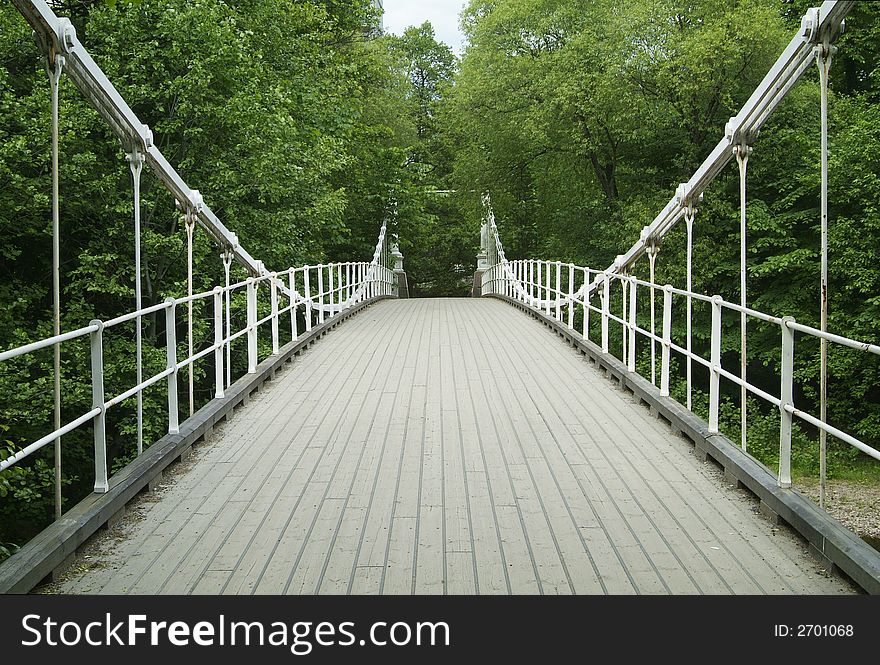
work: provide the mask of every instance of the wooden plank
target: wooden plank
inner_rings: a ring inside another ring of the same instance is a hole
[[[126,537],[99,555],[95,569],[69,581],[63,589],[80,593],[462,593],[830,593],[845,590],[839,582],[820,577],[791,538],[771,534],[768,525],[752,514],[748,501],[729,490],[650,414],[617,391],[587,362],[533,319],[493,299],[387,301],[365,311],[312,348],[238,412],[197,455],[197,461],[139,510],[141,517],[118,532]]]

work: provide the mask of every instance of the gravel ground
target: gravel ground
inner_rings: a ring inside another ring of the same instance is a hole
[[[880,538],[880,485],[859,483],[842,480],[829,480],[826,489],[826,509],[834,517],[862,538],[874,539],[875,548]],[[818,503],[819,491],[818,479],[802,478],[794,483],[798,489]]]

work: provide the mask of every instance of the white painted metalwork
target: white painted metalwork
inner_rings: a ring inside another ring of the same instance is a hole
[[[137,397],[137,453],[143,451],[143,390],[167,379],[168,433],[179,433],[178,372],[187,369],[189,414],[195,411],[194,364],[210,356],[214,356],[214,399],[222,399],[233,380],[231,344],[240,337],[247,336],[247,372],[255,372],[259,359],[258,339],[260,326],[270,321],[272,354],[280,351],[279,316],[291,314],[291,340],[298,339],[297,312],[302,306],[306,332],[312,330],[316,312],[321,323],[359,303],[394,292],[394,274],[388,267],[387,222],[383,222],[371,262],[292,267],[281,273],[272,272],[240,246],[237,235],[228,230],[205,204],[198,190],[191,189],[154,144],[151,130],[140,121],[81,44],[70,21],[56,16],[45,0],[14,0],[13,4],[31,25],[46,61],[52,95],[53,229],[53,281],[54,335],[47,339],[0,352],[0,362],[54,346],[54,430],[0,462],[0,472],[53,442],[55,447],[55,517],[61,517],[61,437],[92,422],[95,441],[95,492],[108,491],[105,420],[105,412],[132,397]],[[93,321],[89,326],[63,334],[60,329],[58,92],[62,68],[83,96],[97,110],[123,144],[133,178],[135,255],[135,311],[105,322]],[[187,238],[187,296],[145,308],[141,307],[140,184],[143,165],[147,163],[174,197],[183,216]],[[89,336],[93,409],[66,424],[61,423],[60,352],[62,343]],[[103,372],[103,335],[106,330],[131,320],[136,322],[136,385],[107,400]],[[224,268],[224,285],[202,294],[193,294],[193,239],[197,223],[219,245]],[[148,378],[143,378],[141,317],[165,311],[166,369]],[[214,343],[197,350],[193,337],[194,305],[209,300],[213,301]],[[242,330],[232,332],[231,296],[244,287],[247,297],[247,324]],[[177,347],[177,307],[187,306],[187,357],[180,362]],[[272,313],[258,321],[258,294],[268,287]],[[247,280],[231,285],[230,273],[233,260],[242,265],[250,275]],[[318,275],[318,293],[312,293],[310,273]],[[285,294],[287,305],[279,310],[278,292]],[[325,291],[323,284],[325,270],[330,283]],[[297,278],[302,285],[302,294],[297,289]]]
[[[651,382],[656,383],[656,342],[661,344],[661,394],[669,395],[669,367],[672,351],[683,356],[686,367],[687,408],[692,411],[692,366],[694,361],[710,370],[709,431],[717,434],[719,423],[720,383],[722,378],[740,386],[742,449],[747,450],[747,399],[749,392],[781,409],[779,485],[790,486],[791,416],[796,416],[820,430],[821,503],[824,507],[827,434],[831,435],[880,460],[880,452],[855,437],[826,423],[827,345],[832,343],[880,355],[880,347],[827,333],[827,236],[828,214],[827,96],[828,72],[834,48],[831,44],[843,29],[843,20],[855,3],[831,0],[805,14],[800,29],[738,114],[729,121],[717,146],[651,223],[643,229],[637,242],[603,271],[572,267],[585,273],[584,284],[576,290],[571,280],[567,292],[562,291],[558,277],[556,289],[542,282],[542,261],[507,261],[488,194],[484,196],[489,264],[483,275],[483,294],[506,294],[548,315],[554,310],[558,321],[565,307],[570,319],[578,305],[584,309],[584,339],[589,337],[588,317],[591,310],[601,315],[601,349],[608,354],[610,322],[621,324],[621,360],[632,373],[636,371],[638,333],[650,339]],[[776,317],[749,309],[747,298],[747,237],[746,178],[749,153],[761,127],[814,60],[819,65],[822,93],[822,212],[821,321],[819,330],[796,323],[793,319]],[[738,160],[740,187],[740,304],[693,292],[693,223],[703,192],[734,156]],[[776,397],[747,382],[747,334],[749,317],[781,327],[782,356],[780,397]],[[818,418],[793,406],[793,360],[794,330],[818,338],[820,345],[820,413]],[[686,289],[682,290],[655,284],[656,250],[664,236],[682,219],[687,227]],[[740,313],[740,367],[738,376],[721,367],[721,327],[724,310]],[[711,306],[710,359],[702,358],[693,352],[692,323],[694,300]],[[682,348],[670,340],[675,295],[686,298],[686,346]],[[640,328],[636,308],[639,287],[651,289],[650,330]],[[643,253],[649,257],[650,280],[646,282],[627,276]],[[663,289],[663,331],[659,337],[655,329],[654,290]],[[612,281],[620,282],[622,310],[620,318],[610,312],[610,297]],[[600,295],[600,308],[590,302],[594,293]]]
[[[748,160],[752,149],[749,145],[743,143],[733,148],[739,169],[740,191],[740,304],[744,310],[747,305],[747,210],[746,187]],[[747,393],[746,389],[747,369],[747,317],[744,311],[740,318],[740,338],[741,342],[740,357],[740,377],[742,382],[741,393],[741,446],[743,450],[747,450]]]
[[[87,336],[91,338],[90,351],[92,374],[93,409],[66,425],[55,427],[54,431],[0,462],[0,472],[64,435],[94,420],[96,455],[96,491],[106,491],[106,435],[104,431],[105,412],[166,378],[168,389],[168,433],[179,433],[178,373],[183,369],[190,370],[198,360],[213,356],[215,376],[215,398],[224,399],[224,382],[229,370],[224,360],[224,350],[228,350],[235,339],[246,335],[248,340],[248,371],[256,371],[258,356],[258,337],[260,326],[268,323],[271,329],[273,354],[281,350],[276,345],[279,318],[303,306],[306,312],[317,310],[316,301],[330,293],[321,292],[298,298],[294,289],[289,289],[288,304],[282,309],[278,308],[277,295],[280,283],[295,284],[300,274],[308,290],[308,276],[311,271],[328,269],[337,273],[360,275],[351,285],[338,284],[336,290],[338,294],[351,287],[352,297],[338,301],[327,315],[327,321],[360,302],[385,294],[382,289],[390,290],[394,272],[375,263],[347,263],[291,268],[281,273],[272,273],[226,286],[218,286],[211,291],[178,298],[169,298],[165,302],[123,315],[106,322],[95,320],[83,328],[1,352],[0,363]],[[103,352],[103,335],[106,330],[163,310],[166,318],[166,368],[109,400],[104,399]],[[177,360],[177,307],[207,301],[213,303],[214,344],[189,353],[185,359]],[[244,288],[248,296],[248,319],[244,329],[231,332],[228,316],[224,317],[225,306],[231,295]],[[257,296],[262,287],[275,295],[271,314],[257,321]],[[305,319],[309,330],[311,316],[307,315]]]
[[[821,107],[821,229],[820,306],[820,330],[827,331],[828,306],[828,85],[831,62],[836,49],[830,42],[833,35],[826,34],[822,42],[815,50],[817,63],[820,75]],[[827,341],[823,337],[820,341],[820,418],[823,423],[827,421]],[[820,506],[824,508],[826,497],[827,465],[827,436],[825,430],[820,429]]]
[[[535,286],[541,287],[541,280],[523,280],[517,276],[530,274],[525,269],[532,260],[508,261],[498,240],[498,262],[487,270],[483,278],[483,294],[492,296],[512,293],[512,297],[545,314],[550,303],[560,305],[560,309],[580,307],[602,316],[602,351],[609,353],[608,330],[610,321],[620,324],[626,343],[619,359],[625,364],[629,372],[637,372],[637,336],[661,345],[660,394],[668,397],[670,368],[673,352],[709,369],[709,434],[719,433],[720,388],[721,379],[725,379],[780,409],[780,457],[778,474],[780,486],[790,487],[791,441],[791,423],[794,416],[880,461],[880,452],[851,434],[825,423],[822,419],[795,407],[793,360],[795,331],[832,343],[880,356],[880,345],[865,343],[797,323],[790,317],[777,317],[725,300],[720,296],[711,296],[639,279],[633,276],[593,271],[580,265],[573,268],[586,274],[597,273],[595,283],[601,284],[601,303],[598,307],[591,302],[590,294],[582,289],[563,291],[556,289],[541,299],[532,295]],[[780,330],[782,360],[779,398],[722,367],[722,320],[725,310],[778,326]],[[705,358],[670,341],[674,314],[673,295],[711,306],[710,358]],[[663,321],[660,336],[651,328],[642,328],[636,315],[639,289],[647,289],[652,293],[659,291],[663,298]],[[610,284],[615,281],[619,282],[628,301],[623,315],[619,317],[611,313],[608,307]],[[489,227],[497,240],[499,234],[493,222]],[[562,321],[562,314],[555,319]]]
[[[53,302],[53,335],[60,336],[60,207],[59,184],[59,105],[60,81],[65,59],[53,49],[49,49],[46,66],[49,75],[51,92],[52,158],[52,200]],[[56,431],[60,429],[61,423],[61,367],[60,344],[56,344],[53,351],[54,422]],[[54,496],[55,518],[59,519],[62,511],[61,478],[61,440],[60,436],[54,440]]]

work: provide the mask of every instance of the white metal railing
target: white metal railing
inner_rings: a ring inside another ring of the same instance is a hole
[[[168,433],[180,432],[179,416],[178,379],[180,371],[211,355],[214,359],[214,399],[222,399],[232,380],[230,362],[232,343],[242,337],[247,337],[247,373],[256,373],[258,361],[258,337],[261,326],[270,324],[272,355],[279,354],[281,317],[289,316],[291,341],[300,338],[299,317],[301,312],[305,333],[359,303],[383,296],[396,295],[395,274],[387,265],[387,248],[383,226],[376,254],[371,262],[353,262],[310,265],[267,274],[187,297],[169,298],[164,302],[105,321],[95,320],[85,327],[12,349],[0,352],[0,363],[77,339],[89,337],[92,396],[92,409],[0,461],[1,472],[63,436],[91,422],[93,426],[96,492],[107,492],[109,485],[105,421],[108,410],[167,379]],[[109,399],[105,397],[103,332],[125,323],[165,311],[165,343],[167,362],[163,370]],[[177,312],[178,306],[213,301],[213,343],[182,359],[178,358],[177,328],[179,323]],[[231,331],[231,295],[242,290],[246,293],[246,324],[241,330]],[[258,300],[261,289],[269,292],[270,307],[267,315],[258,319]],[[280,307],[281,286],[285,286],[287,305]]]
[[[634,372],[636,336],[648,334],[636,324],[635,311],[639,286],[651,289],[651,379],[656,383],[656,361],[658,340],[667,359],[671,350],[684,355],[686,367],[687,408],[692,410],[693,363],[709,367],[712,386],[723,377],[740,386],[741,446],[747,452],[748,393],[779,406],[786,445],[781,445],[780,463],[789,464],[791,416],[796,416],[819,429],[819,504],[824,508],[826,491],[826,434],[830,434],[876,458],[877,450],[827,423],[827,350],[829,342],[875,354],[878,347],[828,333],[828,87],[830,63],[837,49],[833,44],[844,29],[844,19],[855,4],[848,0],[827,0],[819,7],[808,10],[794,36],[737,114],[729,120],[717,145],[653,220],[643,228],[636,242],[602,271],[566,265],[571,288],[562,288],[563,266],[543,261],[507,262],[488,197],[481,252],[487,259],[488,270],[483,274],[487,292],[508,294],[558,318],[566,308],[570,326],[576,302],[584,306],[584,319],[597,310],[602,316],[603,351],[607,351],[608,323],[621,324],[623,359]],[[772,317],[747,307],[747,166],[757,135],[772,113],[814,62],[818,66],[820,91],[821,176],[820,181],[820,267],[817,283],[820,328],[805,327],[788,318]],[[738,165],[740,192],[740,280],[738,305],[692,291],[694,222],[705,191],[734,156]],[[685,348],[663,343],[655,333],[655,291],[666,288],[655,284],[656,263],[663,239],[682,220],[686,228],[686,290],[671,289],[670,294],[687,298]],[[780,326],[782,341],[781,392],[776,398],[748,381],[747,337],[750,318]],[[800,411],[792,405],[792,369],[795,330],[819,339],[819,417]],[[738,312],[740,321],[739,375],[720,367],[720,322],[725,309]],[[712,307],[712,358],[698,358],[692,349],[692,308],[694,301],[704,301]],[[613,281],[621,290],[622,311],[620,317],[607,310]],[[650,278],[647,283],[628,276],[642,257],[648,257]],[[718,407],[716,385],[710,409],[710,425],[717,432]],[[780,483],[789,484],[788,466],[780,469]],[[590,304],[595,296],[604,301],[605,312]]]
[[[137,398],[137,453],[143,451],[143,390],[167,378],[169,387],[169,431],[177,430],[177,375],[182,368],[188,375],[189,415],[194,414],[194,364],[214,352],[217,370],[217,396],[231,383],[231,342],[247,336],[249,372],[257,366],[257,332],[264,323],[272,324],[273,354],[278,352],[279,316],[290,311],[292,338],[297,339],[297,308],[304,307],[306,330],[320,323],[359,302],[382,295],[395,295],[396,286],[391,264],[387,226],[384,222],[370,263],[339,263],[302,267],[275,274],[242,246],[237,235],[224,225],[201,196],[167,160],[153,140],[152,130],[141,121],[80,41],[69,19],[54,14],[55,5],[44,0],[12,0],[13,5],[30,25],[48,73],[50,84],[53,168],[53,292],[55,337],[0,353],[0,362],[48,347],[54,347],[54,431],[0,462],[0,472],[53,441],[55,445],[55,518],[61,516],[61,436],[93,420],[95,428],[96,491],[105,491],[107,483],[104,425],[106,411],[133,396]],[[60,325],[59,200],[58,175],[59,79],[65,74],[121,141],[132,177],[134,213],[134,311],[106,322],[95,321],[78,331],[61,334]],[[140,181],[144,164],[150,167],[163,186],[172,194],[183,217],[187,240],[187,297],[144,308],[141,301],[140,228]],[[61,346],[64,342],[90,336],[93,409],[65,425],[61,425]],[[104,397],[103,368],[103,331],[126,322],[135,323],[136,385],[107,401]],[[225,275],[224,286],[203,294],[192,294],[194,278],[193,243],[197,226],[220,248]],[[162,311],[166,313],[168,362],[164,371],[144,380],[142,365],[142,317]],[[214,344],[196,352],[193,338],[194,304],[214,298]],[[247,327],[234,333],[231,329],[231,294],[243,288],[247,295]],[[177,361],[176,306],[187,306],[186,359]],[[261,288],[270,290],[271,314],[257,320],[257,296]],[[229,283],[232,262],[240,264],[254,278],[235,284]],[[279,310],[279,299],[287,299],[287,306]]]
[[[744,387],[749,393],[777,407],[780,413],[779,462],[777,477],[780,487],[791,486],[791,446],[793,417],[797,418],[880,461],[880,451],[848,433],[797,407],[794,402],[794,366],[795,332],[860,351],[880,356],[880,346],[862,342],[797,323],[792,317],[777,317],[729,302],[718,296],[710,296],[607,271],[557,262],[534,260],[509,261],[498,254],[482,278],[483,295],[506,295],[566,324],[573,331],[576,311],[581,313],[582,329],[578,334],[589,341],[591,314],[599,317],[601,334],[598,342],[604,353],[610,353],[610,325],[619,324],[622,333],[621,360],[632,374],[637,371],[636,360],[640,337],[646,339],[650,346],[651,381],[657,386],[657,351],[659,347],[659,389],[662,396],[670,396],[671,354],[675,353],[706,368],[709,372],[709,433],[719,433],[720,385],[722,378]],[[722,324],[725,311],[734,312],[779,327],[781,353],[780,390],[777,396],[725,369],[722,364]],[[711,308],[710,352],[706,358],[672,341],[673,296],[686,298],[688,310],[693,301],[703,302]],[[650,311],[648,329],[638,325],[638,305],[646,289],[649,293]],[[622,310],[619,316],[610,309],[612,289],[620,287],[622,297]],[[655,309],[660,300],[660,316]]]

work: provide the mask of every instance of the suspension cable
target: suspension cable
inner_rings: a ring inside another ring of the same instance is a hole
[[[139,312],[142,308],[141,259],[141,223],[140,192],[141,176],[145,160],[143,153],[134,147],[126,156],[132,175],[133,185],[134,225],[135,294],[135,311]],[[136,382],[139,386],[143,383],[142,338],[142,319],[139,314],[135,319],[136,331]],[[143,451],[143,391],[138,390],[137,395],[137,451],[139,456]]]
[[[59,104],[60,80],[64,64],[64,57],[56,53],[54,47],[49,50],[46,66],[49,76],[51,92],[52,156],[52,228],[53,238],[52,242],[53,254],[53,330],[54,336],[60,335],[60,209],[59,162]],[[57,432],[61,427],[61,347],[59,343],[54,345],[53,369],[54,407],[54,425]],[[61,480],[62,466],[61,437],[57,436],[54,442],[54,460],[55,520],[60,519],[62,512],[62,484]]]

